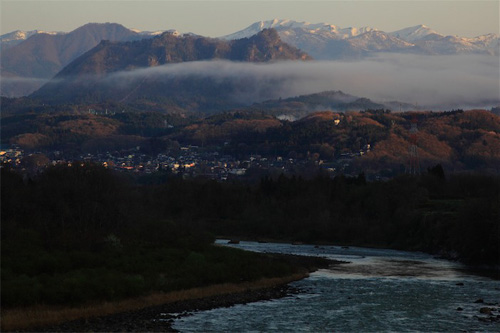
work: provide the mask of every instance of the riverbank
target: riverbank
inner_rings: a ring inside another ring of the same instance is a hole
[[[295,292],[288,284],[307,277],[309,273],[317,269],[327,267],[335,262],[320,258],[272,254],[271,257],[281,259],[299,268],[301,272],[278,278],[266,278],[248,282],[219,284],[205,287],[189,289],[166,293],[155,293],[148,296],[135,298],[116,302],[108,302],[74,308],[61,308],[42,306],[8,310],[2,312],[2,331],[72,332],[95,331],[106,331],[110,332],[123,331],[157,331],[166,332],[173,331],[171,324],[175,316],[184,315],[195,310],[206,310],[221,307],[228,307],[233,305],[283,297]]]

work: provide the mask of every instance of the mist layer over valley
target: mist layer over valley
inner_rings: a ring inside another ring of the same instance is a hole
[[[499,91],[500,66],[496,57],[477,55],[430,56],[393,54],[379,54],[365,60],[349,61],[282,61],[263,63],[235,62],[222,60],[210,61],[194,61],[121,71],[106,74],[69,77],[59,77],[32,95],[48,102],[82,102],[90,100],[96,102],[107,100],[126,102],[147,98],[171,102],[189,110],[213,111],[248,105],[271,99],[285,98],[331,90],[339,90],[354,95],[367,98],[390,107],[390,101],[400,101],[392,104],[393,108],[402,102],[428,109],[443,110],[458,108],[491,107],[500,104]]]

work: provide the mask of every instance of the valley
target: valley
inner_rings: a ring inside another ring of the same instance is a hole
[[[78,10],[67,11],[69,2],[43,2],[45,7],[13,31],[2,31],[0,38],[0,146],[2,245],[2,331],[133,331],[304,330],[315,331],[498,330],[498,303],[490,299],[499,273],[500,117],[499,34],[480,26],[453,22],[461,37],[426,14],[395,28],[393,16],[400,4],[355,2],[344,5],[363,6],[345,17],[337,14],[340,2],[297,2],[279,10],[279,15],[298,5],[303,13],[326,12],[340,25],[281,19],[258,21],[247,2],[203,2],[186,9],[184,2],[113,2],[114,8],[99,12],[149,21],[145,29],[131,29],[117,23],[88,23],[62,31],[48,27],[27,27],[57,5],[55,21],[78,12],[81,17],[111,2],[71,2]],[[11,16],[29,14],[39,2],[2,2],[2,24],[10,19],[3,8],[21,6]],[[203,24],[202,34],[189,32],[184,23]],[[271,16],[282,2],[265,2],[266,14]],[[210,29],[227,23],[224,34]],[[378,7],[386,9],[376,25]],[[359,27],[347,26],[345,18],[351,18]],[[480,24],[486,22],[489,12],[482,11]],[[435,28],[420,24],[427,17]],[[466,2],[452,4],[457,12]]]

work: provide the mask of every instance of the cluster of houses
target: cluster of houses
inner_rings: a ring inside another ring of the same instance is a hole
[[[12,168],[32,173],[36,173],[51,165],[63,164],[70,165],[76,161],[96,163],[113,170],[142,174],[150,174],[160,172],[165,172],[179,175],[185,178],[202,177],[222,181],[238,178],[258,178],[264,175],[276,175],[283,174],[288,175],[307,174],[321,169],[325,172],[333,175],[338,172],[344,172],[349,166],[349,160],[364,153],[349,154],[343,155],[336,161],[328,161],[306,158],[301,159],[278,156],[268,157],[257,155],[250,155],[243,158],[236,158],[230,155],[224,155],[217,151],[208,151],[195,146],[184,146],[174,153],[170,152],[163,152],[153,156],[142,153],[140,147],[127,150],[92,154],[88,153],[69,158],[59,151],[26,154],[21,148],[15,146],[0,151],[0,161],[3,166],[7,164]],[[367,145],[364,150],[369,151],[371,146]]]
[[[249,174],[264,175],[271,171],[279,173],[292,174],[301,166],[305,164],[305,161],[290,158],[286,159],[280,156],[269,158],[258,155],[251,155],[243,159],[238,159],[231,155],[224,155],[216,151],[201,151],[195,146],[185,146],[174,154],[163,152],[154,157],[141,153],[139,149],[120,152],[81,156],[81,160],[97,163],[114,170],[130,172],[141,174],[151,174],[157,172],[166,172],[182,176],[186,178],[202,177],[220,181],[249,176]]]
[[[3,149],[0,150],[0,164],[8,164],[14,167],[19,167],[24,156],[24,150],[19,147],[14,145],[15,146],[10,146],[9,148]]]

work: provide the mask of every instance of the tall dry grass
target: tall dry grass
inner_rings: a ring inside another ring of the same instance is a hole
[[[40,305],[28,307],[3,310],[1,314],[1,331],[27,330],[34,328],[57,324],[73,320],[113,314],[133,310],[139,310],[151,306],[160,305],[178,301],[197,299],[219,295],[224,295],[279,286],[308,277],[308,273],[304,272],[278,278],[266,278],[251,282],[237,283],[228,283],[164,293],[154,293],[146,296],[113,302],[107,302],[71,308]]]

